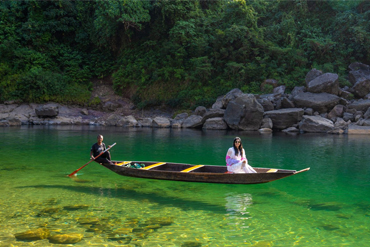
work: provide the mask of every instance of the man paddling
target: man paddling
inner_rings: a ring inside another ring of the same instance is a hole
[[[105,151],[103,150],[106,150],[106,146],[103,142],[103,137],[102,135],[98,135],[97,138],[97,143],[94,144],[91,148],[90,155],[91,159],[95,159],[96,162],[100,163],[107,164],[107,163],[113,165],[113,164],[111,161],[111,156],[109,151],[103,152]],[[96,159],[94,158],[101,153],[104,152],[103,154],[96,158]]]

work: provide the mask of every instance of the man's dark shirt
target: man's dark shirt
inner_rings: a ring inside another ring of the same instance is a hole
[[[101,144],[103,145],[99,145],[96,143],[92,146],[91,151],[93,152],[93,156],[95,157],[97,156],[106,149],[106,147],[104,143]]]

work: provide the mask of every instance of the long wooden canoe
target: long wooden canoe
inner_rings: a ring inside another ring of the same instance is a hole
[[[253,184],[270,182],[276,180],[301,173],[309,170],[311,168],[307,168],[299,171],[282,169],[260,168],[254,168],[258,173],[236,174],[228,173],[226,166],[204,165],[195,165],[179,163],[161,162],[133,161],[113,161],[114,165],[108,164],[102,164],[106,167],[119,175],[143,178],[159,179],[194,182],[220,183],[235,184]],[[141,168],[131,168],[135,164],[146,165]]]

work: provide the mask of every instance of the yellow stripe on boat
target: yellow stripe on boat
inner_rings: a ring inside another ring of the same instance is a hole
[[[121,166],[131,163],[131,161],[123,161],[125,162],[117,163],[114,165]]]
[[[271,169],[266,172],[268,173],[273,173],[278,171],[278,169]]]
[[[180,171],[183,172],[187,173],[199,168],[203,167],[205,165],[195,165],[197,166],[193,166],[184,170]]]
[[[141,168],[140,169],[148,170],[162,165],[167,164],[165,162],[162,162],[154,164]]]

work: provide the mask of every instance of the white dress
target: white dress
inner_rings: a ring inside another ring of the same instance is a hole
[[[226,159],[227,169],[229,172],[238,173],[256,173],[256,171],[249,165],[245,155],[245,151],[243,148],[243,155],[239,155],[241,154],[235,155],[235,152],[233,147],[232,147],[230,148],[229,148],[226,155]],[[245,161],[245,163],[242,162]]]

